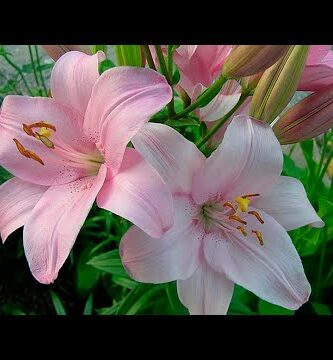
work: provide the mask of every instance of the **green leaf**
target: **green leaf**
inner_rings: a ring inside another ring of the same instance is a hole
[[[295,163],[288,155],[284,154],[283,171],[283,175],[290,176],[298,179],[302,179],[306,174],[306,170],[299,167],[295,164]]]
[[[110,59],[106,59],[100,63],[99,66],[99,73],[101,74],[105,71],[116,66],[115,65]]]
[[[117,249],[95,256],[88,261],[87,264],[92,266],[97,269],[110,274],[127,277],[127,273],[126,272],[122,265],[121,260],[119,256],[119,251],[120,250]]]
[[[332,313],[330,309],[326,304],[316,303],[311,303],[311,304],[313,308],[316,313],[316,314],[321,315],[332,315]]]
[[[57,315],[67,315],[66,312],[66,311],[62,303],[62,302],[59,297],[55,292],[51,291],[50,290],[51,299],[52,301]]]
[[[318,214],[321,218],[323,218],[329,215],[333,215],[333,202],[323,197],[319,197],[321,198],[318,198],[319,209]]]
[[[113,283],[117,284],[118,285],[131,290],[135,288],[135,287],[138,283],[128,277],[118,276],[114,275],[112,278]]]
[[[87,262],[90,258],[91,249],[93,245],[91,244],[82,251],[79,257],[76,268],[76,285],[78,292],[81,296],[85,295],[92,291],[99,279],[100,275],[100,270],[99,270],[92,266],[87,264]]]
[[[188,310],[186,308],[180,301],[178,297],[176,281],[165,285],[166,292],[173,312],[176,315],[184,315],[188,314]]]
[[[11,174],[0,166],[0,184],[1,184],[7,181],[13,177]]]
[[[119,66],[134,66],[139,67],[143,66],[142,55],[141,49],[140,45],[115,45],[114,48],[117,61]]]
[[[189,118],[184,118],[186,119],[174,120],[167,120],[164,124],[174,128],[179,127],[196,126],[200,126],[200,122],[199,122],[196,120]]]
[[[83,315],[92,315],[93,307],[93,293],[90,293],[90,294],[86,302],[85,307],[83,313]]]
[[[294,315],[294,311],[286,309],[282,307],[272,304],[261,299],[260,298],[258,305],[258,311],[260,315]]]
[[[132,305],[126,313],[126,315],[133,315],[138,314],[140,310],[144,308],[155,295],[160,292],[164,289],[164,285],[154,285],[153,287],[146,291],[139,297],[137,299]]]

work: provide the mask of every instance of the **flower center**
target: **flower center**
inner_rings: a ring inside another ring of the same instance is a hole
[[[253,216],[259,224],[264,224],[264,221],[257,211],[247,211],[252,198],[259,196],[261,194],[248,194],[246,195],[236,197],[233,201],[208,202],[201,207],[200,214],[200,218],[203,223],[205,230],[209,232],[217,228],[226,232],[239,232],[246,238],[250,233],[255,237],[260,245],[263,246],[264,244],[262,233],[258,230],[251,228],[246,219],[249,216]]]
[[[77,151],[58,138],[55,142],[51,140],[54,132],[56,132],[56,127],[53,125],[44,121],[40,121],[28,125],[26,124],[22,124],[23,131],[26,135],[34,138],[42,143],[46,148],[55,153],[65,160],[69,162],[71,166],[85,168],[89,171],[89,175],[97,174],[100,167],[104,162],[104,158],[97,149],[93,154],[85,154]],[[42,165],[45,165],[44,161],[37,153],[25,148],[23,144],[16,139],[13,139],[20,154],[27,158],[35,161]]]

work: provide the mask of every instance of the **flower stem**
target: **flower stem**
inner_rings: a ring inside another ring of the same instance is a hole
[[[33,94],[22,72],[20,68],[14,63],[13,63],[7,55],[6,53],[2,54],[2,55],[10,66],[12,66],[17,72],[20,76],[23,82],[29,93],[29,95],[33,96]]]
[[[225,115],[217,121],[215,125],[207,132],[205,136],[196,143],[196,146],[199,148],[203,146],[225,123],[236,111],[244,102],[247,98],[249,96],[247,93],[243,93],[240,98],[236,105]]]
[[[45,84],[43,73],[41,68],[39,56],[38,49],[37,45],[34,45],[37,62],[38,68],[39,71],[42,84],[45,94],[45,96],[48,96],[48,92],[47,88]]]
[[[182,111],[175,115],[173,119],[179,119],[183,117],[184,117],[197,108],[200,107],[206,106],[220,91],[223,86],[228,79],[221,75],[213,84],[197,97],[197,99],[189,106]]]
[[[167,50],[167,66],[170,80],[172,81],[173,73],[173,45],[168,45]]]
[[[323,239],[322,246],[319,263],[318,270],[317,282],[316,293],[316,298],[319,299],[321,291],[321,286],[323,270],[325,258],[327,241],[327,227],[325,227],[323,231]]]
[[[39,95],[42,95],[42,91],[40,87],[40,83],[38,78],[36,69],[35,64],[35,63],[32,52],[31,45],[28,45],[30,60],[33,70],[35,81],[38,88]]]
[[[156,69],[151,53],[148,45],[141,45],[141,47],[142,47],[146,57],[148,64],[150,68],[156,71]]]
[[[171,87],[172,87],[172,81],[170,78],[165,61],[162,50],[160,45],[154,45],[155,49],[157,55],[161,70],[162,74],[164,75],[168,82]],[[175,113],[174,106],[174,97],[172,94],[172,98],[168,105],[167,104],[169,118],[170,118],[174,117]]]

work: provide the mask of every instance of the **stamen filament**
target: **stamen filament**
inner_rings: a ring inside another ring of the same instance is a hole
[[[260,194],[246,194],[248,195],[243,195],[242,198],[248,198],[260,196]]]
[[[234,211],[235,213],[236,211],[236,210],[234,206],[229,202],[225,202],[223,205],[224,207],[228,207]]]

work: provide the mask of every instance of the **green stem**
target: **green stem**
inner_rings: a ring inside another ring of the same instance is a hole
[[[225,83],[228,79],[226,78],[222,75],[220,75],[220,76],[213,84],[197,97],[197,98],[193,103],[175,116],[174,119],[179,119],[183,117],[185,117],[191,112],[196,109],[196,108],[205,106],[218,94]]]
[[[322,280],[323,268],[325,259],[327,240],[327,227],[325,227],[323,231],[323,235],[324,239],[323,238],[322,248],[320,256],[319,264],[318,269],[317,283],[316,294],[316,298],[319,299],[321,291],[321,284]]]
[[[155,49],[158,59],[162,74],[164,75],[168,82],[171,87],[172,87],[172,81],[170,78],[165,61],[162,50],[160,45],[154,45]],[[174,104],[174,97],[172,94],[172,98],[168,105],[167,104],[169,118],[170,118],[174,117],[175,113]]]
[[[151,53],[148,45],[141,45],[141,47],[142,47],[146,57],[148,64],[150,68],[156,71],[156,69]]]
[[[48,96],[48,92],[47,88],[45,84],[43,73],[40,65],[40,61],[39,56],[38,49],[37,45],[34,45],[37,62],[38,68],[39,71],[42,84],[45,94],[46,98]]]
[[[173,45],[168,45],[167,50],[167,66],[170,80],[172,81],[173,73]]]
[[[236,111],[244,102],[247,98],[249,96],[247,93],[243,93],[240,98],[236,105],[225,115],[215,123],[215,124],[206,134],[203,138],[196,143],[196,146],[199,148],[203,146],[225,123]]]
[[[328,141],[327,136],[328,135],[324,134],[323,147],[322,145],[321,152],[320,160],[319,162],[317,174],[316,173],[317,177],[318,177],[320,173],[323,163]]]
[[[35,63],[32,52],[31,45],[28,45],[29,53],[31,64],[33,68],[33,71],[36,84],[38,88],[39,95],[42,95],[42,90],[41,90],[39,81],[36,70]]]
[[[29,93],[29,95],[33,96],[33,94],[22,72],[20,68],[8,58],[7,54],[2,54],[2,55],[10,66],[12,66],[17,72],[20,76],[23,82]]]

